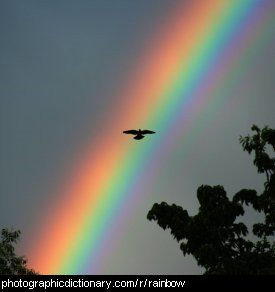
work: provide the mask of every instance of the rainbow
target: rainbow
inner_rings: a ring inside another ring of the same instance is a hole
[[[71,179],[57,191],[55,201],[50,203],[39,222],[39,231],[34,232],[33,243],[28,253],[31,266],[43,274],[82,274],[97,273],[97,266],[104,238],[114,236],[119,232],[119,222],[125,208],[135,197],[139,190],[138,186],[152,173],[151,165],[157,165],[160,157],[165,155],[167,149],[181,145],[183,138],[203,127],[203,122],[200,122],[202,112],[208,109],[209,117],[213,108],[221,106],[230,95],[230,82],[225,78],[232,67],[245,52],[255,31],[261,32],[261,26],[268,10],[269,1],[243,0],[196,0],[194,1],[180,1],[151,39],[130,77],[118,92],[121,102],[118,107],[108,114],[103,127],[108,129],[108,135],[100,135],[91,139],[73,169]],[[127,128],[148,128],[156,131],[158,135],[139,141],[129,140],[128,136],[120,134]],[[220,88],[228,86],[228,95],[219,97]],[[197,119],[196,127],[192,126],[190,121]]]

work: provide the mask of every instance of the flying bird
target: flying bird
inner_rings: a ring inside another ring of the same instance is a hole
[[[143,135],[149,134],[153,134],[156,132],[148,130],[144,130],[138,129],[140,130],[128,130],[122,132],[126,134],[131,134],[136,136],[134,137],[133,138],[133,139],[140,140],[144,138],[145,136]]]

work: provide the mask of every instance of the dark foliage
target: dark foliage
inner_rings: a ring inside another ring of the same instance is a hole
[[[174,204],[170,205],[164,202],[159,204],[155,203],[147,215],[148,220],[155,220],[164,230],[168,228],[176,240],[180,243],[180,247],[184,255],[189,254],[193,255],[197,261],[199,265],[206,269],[205,274],[275,274],[275,244],[270,242],[267,237],[275,235],[275,157],[271,158],[265,150],[269,144],[275,152],[275,131],[265,126],[261,131],[255,124],[251,129],[256,132],[253,136],[240,137],[240,141],[244,150],[251,154],[253,151],[255,155],[254,163],[259,173],[266,173],[266,180],[263,193],[258,195],[256,191],[244,189],[235,194],[232,200],[229,200],[223,186],[213,186],[203,185],[197,189],[197,197],[200,204],[198,215],[193,216],[189,216],[187,211],[181,207]],[[265,218],[264,223],[258,223],[253,225],[253,232],[258,238],[258,242],[252,242],[246,239],[248,230],[245,224],[236,222],[237,217],[244,215],[244,211],[243,204],[250,205],[257,211],[263,213]]]
[[[16,256],[15,253],[15,249],[13,245],[18,241],[20,235],[20,231],[11,231],[5,228],[1,230],[0,253],[0,275],[35,275],[37,274],[34,270],[30,269],[28,269],[26,265],[27,261],[25,257],[21,256]]]

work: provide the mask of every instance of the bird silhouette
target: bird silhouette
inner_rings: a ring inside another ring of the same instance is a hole
[[[133,138],[133,139],[138,140],[140,140],[144,138],[145,136],[143,135],[149,134],[153,134],[156,132],[148,130],[144,130],[138,129],[140,130],[129,130],[123,131],[123,133],[128,134],[136,135]]]

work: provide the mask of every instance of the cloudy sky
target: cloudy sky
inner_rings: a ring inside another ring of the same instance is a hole
[[[109,130],[101,127],[106,119],[110,119],[111,109],[119,106],[120,98],[115,94],[137,62],[148,42],[178,4],[178,0],[141,0],[137,1],[123,0],[45,0],[0,0],[0,209],[0,227],[11,227],[22,231],[20,251],[26,254],[42,208],[54,200],[55,192],[71,170],[84,145],[100,132]],[[220,95],[225,95],[221,106],[214,111],[210,108],[194,141],[188,142],[187,150],[182,149],[183,142],[168,149],[159,168],[155,170],[154,183],[145,188],[146,192],[130,206],[126,221],[119,237],[112,244],[112,252],[105,250],[109,258],[100,264],[100,273],[111,274],[194,274],[202,272],[192,257],[183,257],[178,244],[167,231],[160,229],[156,223],[146,220],[146,216],[153,203],[164,201],[181,205],[194,215],[197,211],[196,189],[202,184],[223,185],[230,196],[242,188],[254,188],[261,191],[264,177],[257,173],[248,154],[243,152],[238,140],[239,136],[249,134],[252,124],[275,126],[275,103],[274,92],[275,60],[274,55],[275,47],[274,25],[270,18],[250,37],[249,45],[239,61],[244,63],[243,70],[235,72],[233,68],[227,76],[233,84],[231,92],[219,90]],[[257,217],[252,211],[245,220],[250,223]],[[268,15],[275,14],[275,5]]]

